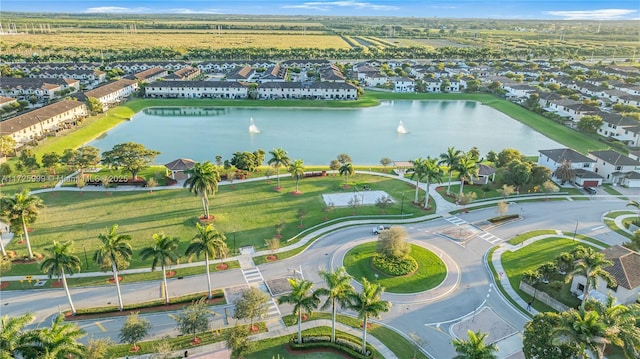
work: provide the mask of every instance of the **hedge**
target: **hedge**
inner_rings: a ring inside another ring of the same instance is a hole
[[[294,350],[308,350],[321,348],[334,349],[342,352],[353,358],[360,359],[373,359],[373,348],[367,343],[367,352],[365,356],[360,352],[361,346],[360,344],[354,342],[348,338],[343,336],[336,336],[336,342],[332,344],[330,336],[302,336],[302,343],[297,343],[297,336],[292,336],[289,341],[289,346]]]
[[[392,258],[392,257],[376,254],[372,260],[375,267],[380,270],[386,274],[393,276],[401,276],[409,274],[415,272],[418,268],[418,263],[414,258],[409,256],[403,259]]]

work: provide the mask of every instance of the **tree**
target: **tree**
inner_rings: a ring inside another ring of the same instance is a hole
[[[557,192],[559,191],[558,187],[552,181],[548,180],[542,183],[542,188],[545,193],[545,194]]]
[[[336,159],[330,161],[329,168],[333,171],[337,171],[341,166],[340,162]]]
[[[151,328],[151,324],[148,320],[139,317],[139,312],[133,312],[128,315],[121,329],[120,328],[119,338],[121,342],[125,342],[131,345],[135,349],[137,349],[137,343],[142,339],[147,336],[149,331]]]
[[[26,357],[30,357],[37,353],[36,348],[33,342],[33,331],[23,329],[34,320],[35,316],[31,313],[26,313],[18,317],[12,317],[5,315],[0,319],[0,358],[7,359],[21,356]]]
[[[522,162],[518,160],[514,160],[508,163],[507,168],[504,174],[504,179],[507,183],[515,186],[518,191],[522,185],[529,183],[531,179],[531,163],[527,162]]]
[[[420,182],[424,178],[426,170],[426,163],[425,165],[426,160],[424,160],[420,157],[416,159],[409,162],[413,163],[411,179],[415,178],[416,182],[415,186],[414,203],[419,203],[419,188]],[[428,199],[428,191],[426,195]]]
[[[386,171],[386,167],[390,165],[390,164],[394,162],[389,158],[387,157],[383,157],[380,161],[380,163],[384,168]]]
[[[249,339],[249,330],[244,326],[235,326],[228,330],[225,335],[225,339],[226,347],[231,350],[231,358],[240,358],[244,355],[248,353],[253,347],[253,343]]]
[[[302,280],[287,278],[292,289],[290,293],[284,295],[278,298],[278,304],[289,304],[293,305],[293,314],[298,316],[298,339],[297,343],[302,343],[302,333],[301,324],[303,315],[310,315],[312,311],[318,307],[320,300],[318,291],[313,291],[313,282],[306,280]]]
[[[350,163],[345,163],[339,168],[339,172],[340,176],[345,176],[345,186],[348,186],[348,179],[350,175],[353,175],[354,171],[353,165]]]
[[[16,141],[11,136],[7,135],[3,135],[1,136],[0,137],[0,152],[4,158],[5,157],[15,153]]]
[[[603,119],[599,116],[595,115],[587,115],[580,118],[576,126],[581,131],[589,133],[595,133],[601,128],[603,123]]]
[[[202,203],[204,212],[203,219],[211,219],[209,211],[209,195],[210,193],[213,197],[218,190],[218,184],[220,180],[220,175],[215,166],[210,161],[206,161],[202,163],[199,162],[194,164],[192,168],[185,171],[188,177],[185,181],[183,187],[188,187],[189,192],[193,192],[196,196],[200,195],[202,199]]]
[[[103,104],[96,98],[92,97],[87,97],[86,103],[87,107],[91,113],[102,113],[104,110]]]
[[[299,208],[296,214],[296,218],[300,221],[299,227],[302,228],[303,226],[303,225],[302,221],[307,214],[307,211],[303,208]]]
[[[0,165],[0,175],[3,176],[7,176],[11,174],[12,173],[12,169],[10,164],[6,162],[1,164]]]
[[[541,281],[546,284],[549,283],[550,277],[553,274],[558,270],[558,268],[556,264],[552,262],[545,262],[547,263],[543,263],[539,268],[538,266],[538,271],[542,277]]]
[[[218,257],[222,258],[226,257],[227,251],[226,237],[215,229],[212,224],[204,226],[199,223],[196,223],[197,232],[184,253],[191,258],[194,255],[199,258],[204,253],[207,284],[208,288],[208,298],[211,299],[212,297],[211,283],[209,267],[209,258],[214,258]]]
[[[526,159],[519,150],[507,148],[502,150],[501,152],[497,154],[497,158],[496,165],[498,167],[502,167],[514,160],[525,161]]]
[[[55,276],[61,279],[73,315],[75,315],[76,311],[72,301],[66,278],[66,273],[71,275],[81,270],[81,262],[79,258],[71,253],[73,242],[69,241],[62,243],[60,243],[54,240],[50,247],[45,248],[45,251],[48,252],[47,258],[40,264],[40,269],[47,274],[50,279]]]
[[[169,297],[167,280],[166,275],[166,265],[177,263],[178,257],[177,249],[179,244],[179,238],[175,237],[169,237],[161,232],[159,233],[155,233],[152,237],[155,242],[153,246],[149,246],[142,249],[140,253],[142,259],[145,260],[152,258],[151,270],[154,271],[157,266],[160,265],[162,272],[163,294],[165,301],[165,305],[169,305]]]
[[[487,333],[475,332],[467,330],[468,340],[460,339],[455,339],[451,342],[458,354],[454,359],[493,359],[497,358],[495,354],[498,350],[497,346],[493,344],[486,345],[484,341],[488,335]]]
[[[392,226],[389,230],[383,231],[378,235],[378,240],[376,246],[376,251],[380,254],[387,257],[397,259],[404,259],[411,253],[411,246],[407,241],[408,235],[404,228],[399,226]]]
[[[576,274],[584,276],[586,279],[581,306],[584,310],[585,303],[590,291],[590,287],[597,288],[598,284],[598,278],[602,278],[609,286],[613,287],[616,283],[615,278],[608,272],[604,268],[614,265],[613,262],[605,257],[603,253],[597,252],[592,247],[581,247],[574,255],[577,260],[574,265],[574,269],[571,275],[576,275]]]
[[[613,333],[615,328],[608,328],[600,316],[596,311],[586,311],[582,306],[577,310],[573,308],[560,314],[560,323],[553,332],[553,343],[557,345],[572,345],[577,347],[577,352],[581,358],[595,358],[602,359],[605,345],[611,342],[609,338]]]
[[[75,170],[79,172],[81,176],[83,175],[85,170],[89,168],[94,167],[100,163],[99,149],[92,146],[84,146],[72,151],[67,148],[60,159],[61,162],[71,167]]]
[[[49,152],[44,154],[43,153],[41,161],[43,166],[44,167],[50,170],[54,169],[58,162],[59,162],[60,156],[55,152]]]
[[[106,359],[106,354],[109,348],[114,344],[110,338],[102,338],[96,339],[90,338],[87,343],[85,350],[86,352],[87,358],[96,359]]]
[[[553,335],[554,332],[561,322],[561,318],[559,314],[551,312],[543,312],[535,315],[532,320],[525,324],[523,336],[523,352],[526,358],[551,359],[562,359],[575,357],[576,351],[572,345],[563,344],[559,345],[554,344]]]
[[[391,302],[381,299],[384,289],[385,288],[376,283],[370,283],[364,276],[361,280],[363,288],[361,292],[354,293],[349,295],[349,308],[356,311],[359,319],[363,320],[363,332],[361,353],[366,355],[366,343],[368,319],[374,317],[379,318],[381,313],[390,311]]]
[[[541,185],[547,181],[551,178],[552,174],[551,170],[544,166],[533,163],[531,165],[530,182],[535,185]]]
[[[429,199],[430,184],[434,181],[438,183],[442,183],[442,177],[443,173],[442,169],[438,164],[437,159],[432,158],[428,156],[423,162],[424,180],[426,180],[425,197],[425,202],[423,207],[428,209]]]
[[[295,191],[296,193],[300,193],[298,183],[299,185],[299,179],[303,177],[304,177],[304,168],[303,161],[301,160],[294,160],[294,162],[290,164],[288,170],[291,175],[291,177],[295,180],[296,184],[296,188]]]
[[[327,288],[322,288],[318,289],[318,294],[327,297],[327,299],[320,309],[325,310],[331,306],[332,312],[332,323],[331,342],[335,342],[335,328],[337,313],[337,309],[338,305],[343,308],[348,308],[349,304],[349,297],[355,293],[355,290],[350,283],[352,278],[346,271],[345,267],[340,267],[334,271],[320,270],[319,273],[322,279],[326,282]]]
[[[574,259],[573,255],[567,252],[562,252],[556,259],[556,263],[558,270],[559,273],[563,275],[566,274],[567,270],[570,269],[573,263]]]
[[[381,209],[383,214],[386,213],[386,209],[390,207],[393,203],[393,200],[388,196],[383,195],[379,198],[377,198],[375,202],[375,206]]]
[[[637,358],[640,350],[640,328],[637,324],[640,319],[640,306],[637,304],[626,305],[618,304],[616,298],[609,292],[607,299],[604,303],[596,300],[590,299],[587,306],[593,308],[600,316],[613,335],[609,338],[612,344],[621,348],[629,358]]]
[[[554,172],[553,171],[553,176],[561,180],[561,184],[563,185],[567,182],[570,182],[574,180],[576,176],[576,170],[572,166],[571,161],[563,160],[560,166],[556,168]]]
[[[235,307],[234,318],[241,320],[247,318],[250,322],[249,330],[254,330],[253,321],[257,318],[261,318],[267,315],[269,310],[269,296],[258,288],[254,287],[250,287],[250,288],[242,292],[242,296],[235,301]]]
[[[85,332],[74,323],[65,323],[64,315],[57,315],[50,326],[52,327],[39,329],[33,331],[35,335],[32,337],[36,345],[38,352],[37,358],[50,359],[54,359],[74,357],[83,357],[85,353],[84,346],[76,341],[85,335]]]
[[[509,204],[505,201],[501,201],[497,203],[497,211],[500,216],[501,216],[505,215],[508,211],[509,207]]]
[[[36,220],[40,209],[44,208],[43,201],[38,197],[29,193],[29,190],[25,189],[24,190],[16,194],[12,197],[2,197],[0,200],[0,213],[3,217],[8,219],[13,227],[19,224],[21,229],[21,233],[24,234],[28,252],[29,259],[33,259],[33,254],[29,237],[27,225],[33,224]]]
[[[276,169],[277,183],[277,188],[281,188],[280,183],[279,177],[279,173],[280,167],[288,167],[290,163],[290,159],[287,155],[287,151],[286,151],[281,148],[275,148],[268,153],[272,156],[268,161],[268,164],[272,166]]]
[[[515,187],[511,185],[505,184],[503,184],[502,188],[499,190],[497,191],[500,192],[503,198],[506,198],[515,193]]]
[[[437,165],[444,165],[448,167],[447,171],[449,176],[446,194],[450,194],[450,187],[451,183],[452,175],[454,168],[458,163],[461,158],[462,158],[463,154],[460,150],[456,150],[455,147],[449,147],[445,153],[440,154],[440,160]]]
[[[130,262],[133,253],[132,248],[129,242],[132,239],[130,235],[117,234],[118,225],[114,224],[106,233],[101,233],[97,236],[101,243],[100,247],[94,254],[93,258],[94,262],[100,266],[102,270],[107,271],[110,266],[117,289],[119,308],[120,312],[124,309],[122,299],[119,281],[118,271],[127,268]]]
[[[342,165],[346,164],[347,163],[351,163],[353,162],[351,158],[348,154],[344,153],[342,153],[337,156],[337,158],[338,162]]]
[[[17,166],[19,165],[28,171],[31,171],[41,167],[37,160],[35,153],[30,149],[23,149],[20,154],[18,158],[18,162]]]
[[[102,157],[103,157],[102,162],[113,166],[120,167],[124,170],[131,173],[133,179],[137,179],[137,174],[142,170],[150,166],[156,156],[160,154],[160,152],[148,149],[144,145],[132,142],[128,142],[126,143],[118,144],[113,147],[112,150],[103,152]]]
[[[473,177],[477,177],[479,169],[476,160],[468,156],[463,156],[458,162],[454,168],[458,173],[458,178],[460,181],[460,190],[459,194],[461,195],[463,192],[464,183],[468,180],[472,184]]]
[[[194,340],[197,338],[195,334],[209,330],[210,319],[214,314],[208,307],[203,298],[185,307],[177,315],[170,315],[177,323],[177,328],[180,333],[184,335],[193,335]]]
[[[631,200],[625,205],[628,207],[634,207],[638,210],[640,211],[640,205],[640,201]],[[640,220],[640,212],[638,214]]]
[[[256,162],[257,162],[255,154],[247,151],[242,152],[238,152],[234,153],[230,161],[232,165],[241,170],[253,172],[257,167]]]

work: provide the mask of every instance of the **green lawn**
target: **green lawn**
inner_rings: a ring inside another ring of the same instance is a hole
[[[54,240],[62,241],[71,240],[75,242],[73,253],[83,259],[85,247],[90,256],[98,247],[97,235],[113,224],[119,224],[119,232],[133,236],[132,245],[136,254],[145,246],[152,245],[152,234],[163,231],[168,235],[180,237],[179,252],[183,253],[195,232],[195,223],[202,212],[200,199],[186,190],[164,190],[151,193],[147,191],[130,192],[106,191],[84,192],[55,192],[39,194],[46,206],[42,211],[34,225],[30,236],[34,252],[41,253]],[[235,182],[233,186],[221,186],[217,195],[211,199],[211,211],[215,216],[214,225],[227,236],[227,244],[229,248],[253,245],[258,249],[264,249],[264,241],[276,235],[274,225],[281,221],[285,223],[282,243],[309,227],[325,222],[325,218],[333,219],[353,216],[354,212],[352,208],[336,208],[330,213],[322,211],[325,207],[320,194],[346,191],[351,193],[354,188],[342,189],[343,179],[337,176],[301,179],[299,186],[304,195],[294,196],[289,193],[295,186],[294,181],[288,178],[281,181],[285,189],[281,192],[273,191],[274,182]],[[400,215],[402,194],[409,196],[412,191],[403,183],[390,178],[358,174],[349,178],[360,187],[365,183],[375,190],[386,190],[397,202],[385,211],[390,215]],[[39,274],[37,264],[25,265],[15,265],[6,275]],[[382,211],[374,206],[359,206],[354,215],[380,217]],[[432,213],[413,206],[404,205],[404,212],[410,218]],[[26,247],[14,240],[7,249],[16,251],[19,257],[26,253]],[[141,261],[138,255],[134,255],[130,268],[148,267],[150,263]],[[300,207],[308,212],[301,222],[296,216]],[[89,271],[97,271],[98,267],[89,260]],[[188,259],[181,258],[182,263]]]
[[[509,279],[510,284],[519,295],[526,301],[530,301],[532,297],[518,289],[523,273],[528,270],[534,270],[545,262],[552,261],[563,252],[569,252],[580,245],[585,246],[589,245],[568,239],[563,238],[552,237],[535,242],[513,252],[505,252],[502,256],[502,264]],[[568,283],[565,283],[560,290],[553,290],[550,284],[539,284],[538,289],[546,292],[555,298],[571,307],[579,303],[578,299],[572,296],[568,290]],[[534,307],[538,310],[548,310],[547,306],[535,306],[540,302],[535,302]],[[552,280],[561,280],[558,274],[558,278],[552,278]]]
[[[549,234],[554,234],[558,233],[554,230],[534,230],[536,231],[532,231],[522,234],[518,235],[507,241],[508,243],[513,245],[517,245],[527,240],[528,239],[539,236]]]
[[[415,293],[431,289],[440,284],[446,276],[446,267],[440,258],[432,252],[420,246],[411,244],[411,256],[419,263],[419,269],[414,273],[410,275],[398,277],[392,277],[374,269],[371,262],[371,258],[376,252],[376,242],[369,242],[357,246],[351,249],[344,258],[344,265],[348,273],[357,280],[359,280],[364,277],[371,282],[376,282],[385,287],[385,291],[391,293]],[[378,273],[378,280],[374,275]]]

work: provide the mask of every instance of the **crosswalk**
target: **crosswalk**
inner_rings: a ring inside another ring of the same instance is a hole
[[[453,224],[456,225],[468,224],[468,222],[456,216],[445,217],[444,219]]]
[[[249,286],[256,285],[262,283],[264,283],[264,279],[258,267],[253,267],[251,268],[243,268],[242,271],[243,276],[246,282]]]
[[[492,244],[497,244],[504,240],[484,230],[477,229],[475,230],[479,230],[479,234],[476,236]],[[474,226],[463,219],[456,216],[449,216],[451,217],[442,218],[450,223],[456,226]]]
[[[502,241],[502,239],[488,232],[482,232],[482,233],[478,235],[478,237],[492,244],[496,244]]]

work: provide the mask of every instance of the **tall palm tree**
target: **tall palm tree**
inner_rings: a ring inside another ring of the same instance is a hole
[[[419,187],[420,183],[425,176],[426,168],[425,160],[420,157],[416,159],[409,162],[413,164],[411,179],[415,178],[416,182],[416,186],[414,198],[414,203],[418,203],[419,197]],[[426,195],[428,199],[428,191]]]
[[[290,159],[287,155],[287,151],[286,151],[281,148],[275,148],[268,153],[272,156],[268,161],[268,164],[272,166],[276,169],[277,183],[277,188],[281,188],[279,178],[279,171],[280,167],[288,167],[290,163]]]
[[[170,265],[176,263],[179,257],[177,251],[179,242],[179,238],[175,237],[167,237],[163,232],[154,234],[152,237],[155,242],[153,246],[146,247],[142,249],[140,254],[142,259],[146,260],[149,258],[153,258],[151,266],[151,270],[154,271],[158,264],[161,265],[163,286],[163,292],[165,300],[165,304],[169,304],[169,300],[168,287],[166,275],[166,265]]]
[[[35,349],[32,342],[33,337],[32,332],[23,329],[36,318],[32,313],[27,313],[18,317],[2,316],[0,323],[0,358],[28,357],[31,355],[35,355]]]
[[[346,271],[345,267],[339,267],[337,270],[333,271],[320,270],[319,273],[326,283],[328,288],[322,288],[318,289],[318,294],[322,296],[327,296],[327,299],[320,309],[326,310],[330,306],[332,309],[332,325],[331,342],[335,342],[335,327],[337,312],[337,306],[339,305],[344,308],[348,307],[349,301],[348,302],[349,296],[355,293],[355,290],[350,283],[352,278]]]
[[[295,192],[299,192],[298,185],[300,177],[301,179],[304,175],[304,169],[303,160],[294,160],[294,162],[290,164],[288,170],[292,177],[296,182],[296,188]]]
[[[129,264],[133,253],[132,248],[129,242],[132,239],[130,235],[117,234],[118,225],[115,223],[107,233],[101,233],[97,236],[101,243],[100,247],[94,254],[93,258],[94,262],[101,266],[105,272],[110,265],[113,274],[114,282],[116,285],[118,297],[119,309],[122,312],[123,306],[118,273],[119,269],[125,269]]]
[[[390,301],[382,300],[381,298],[385,288],[376,283],[370,283],[364,276],[361,281],[363,287],[361,292],[352,294],[349,297],[349,307],[358,313],[358,318],[363,320],[362,354],[366,353],[366,343],[368,319],[372,317],[379,318],[382,312],[389,312],[391,305]]]
[[[71,253],[73,242],[69,241],[62,243],[60,243],[54,240],[51,246],[44,249],[49,253],[47,257],[41,264],[40,269],[48,274],[49,279],[55,276],[61,279],[71,308],[72,314],[75,315],[76,311],[71,297],[66,278],[66,273],[71,275],[81,270],[81,262],[79,258]]]
[[[226,257],[227,251],[226,237],[215,229],[212,224],[204,226],[199,223],[196,223],[197,232],[185,252],[186,255],[191,257],[195,254],[198,259],[202,253],[205,258],[206,274],[208,289],[208,298],[212,299],[212,293],[210,277],[209,262],[209,258],[214,258],[218,257],[222,258]]]
[[[218,189],[218,184],[220,180],[220,174],[214,165],[209,160],[202,163],[199,162],[194,164],[192,168],[185,171],[185,173],[189,176],[182,187],[188,187],[189,192],[193,192],[196,196],[201,195],[205,219],[210,219],[209,208],[209,200],[208,196],[210,195],[214,196]]]
[[[349,162],[342,165],[339,169],[339,175],[341,176],[345,175],[345,186],[349,185],[348,184],[348,179],[350,175],[353,175],[354,171],[353,165]]]
[[[453,359],[495,359],[496,357],[495,353],[498,349],[495,344],[490,344],[488,345],[484,342],[488,334],[487,333],[475,332],[468,330],[467,332],[469,340],[459,339],[454,339],[452,343],[458,355]]]
[[[629,207],[629,206],[634,207],[638,210],[640,210],[640,201],[639,201],[631,200],[633,201],[629,201],[626,206]],[[640,219],[640,211],[638,214],[638,215]]]
[[[313,282],[306,280],[302,280],[289,278],[288,280],[292,289],[290,293],[284,295],[278,298],[278,304],[289,304],[293,305],[293,314],[298,316],[298,343],[302,343],[301,326],[302,318],[303,314],[311,315],[309,314],[318,307],[320,300],[318,291],[313,291]]]
[[[561,314],[561,322],[559,326],[555,328],[553,333],[554,338],[553,343],[558,344],[577,345],[579,355],[582,359],[595,357],[599,359],[603,359],[604,346],[610,342],[609,337],[614,333],[604,322],[598,312],[594,311],[587,311],[581,307],[578,310],[572,309]]]
[[[462,157],[463,155],[462,151],[454,149],[456,147],[449,147],[445,153],[440,154],[440,161],[437,163],[440,165],[446,165],[448,168],[449,181],[447,187],[447,194],[450,194],[450,187],[451,183],[452,175],[454,168]]]
[[[621,348],[629,358],[637,358],[640,351],[640,327],[637,326],[637,322],[640,321],[640,306],[637,304],[632,304],[628,306],[617,303],[615,298],[610,292],[607,299],[604,303],[591,299],[587,305],[589,307],[593,307],[596,312],[600,315],[606,327],[613,331],[616,336],[609,338],[612,344]]]
[[[423,164],[424,168],[424,178],[426,181],[426,193],[424,207],[425,209],[428,208],[429,201],[429,197],[430,185],[433,180],[441,184],[443,172],[442,169],[438,164],[437,159],[431,158],[428,155]]]
[[[460,190],[459,194],[462,195],[463,191],[464,184],[466,180],[472,182],[473,177],[478,175],[479,168],[477,162],[473,158],[466,156],[462,156],[454,167],[455,170],[458,171],[458,178],[460,181]]]
[[[40,351],[38,358],[47,359],[62,359],[72,357],[83,357],[85,353],[85,347],[80,343],[77,340],[87,334],[74,323],[65,323],[63,315],[58,315],[52,323],[50,328],[44,328],[37,330],[38,334],[37,346]]]
[[[36,221],[39,209],[44,208],[44,204],[40,198],[32,194],[26,189],[21,192],[16,194],[12,197],[2,197],[0,204],[0,212],[2,216],[8,218],[12,224],[18,222],[20,223],[26,242],[29,258],[33,259],[33,254],[30,242],[27,225],[35,222]]]
[[[578,274],[586,277],[585,287],[581,307],[583,310],[591,287],[597,288],[598,284],[598,278],[602,278],[609,286],[615,286],[616,282],[615,278],[603,268],[613,266],[613,261],[606,259],[603,253],[597,252],[592,247],[581,247],[575,254],[576,259],[578,259],[575,263],[572,273],[574,275]]]
[[[566,182],[571,181],[576,177],[576,171],[573,167],[571,161],[563,160],[560,165],[560,166],[555,169],[552,175],[561,180],[561,184],[565,184]]]

